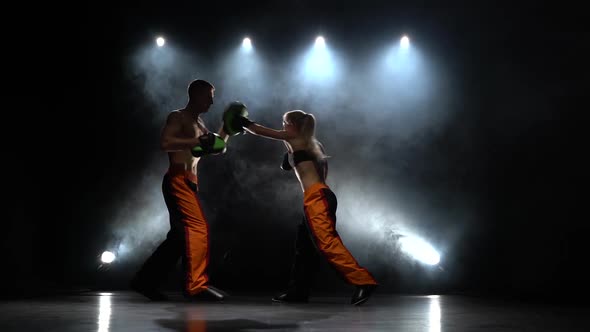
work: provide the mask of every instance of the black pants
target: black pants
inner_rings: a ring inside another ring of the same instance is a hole
[[[309,221],[305,218],[305,212],[302,222],[298,225],[295,243],[295,251],[294,260],[292,265],[288,291],[291,294],[308,297],[310,290],[313,285],[318,272],[321,260],[322,259],[320,250],[317,247],[312,233],[309,227]],[[328,206],[331,219],[336,222],[337,199],[334,193],[330,190],[322,189],[322,193],[326,199]]]
[[[170,216],[170,229],[167,234],[166,238],[143,264],[135,276],[135,281],[147,288],[154,289],[161,285],[166,279],[171,271],[173,271],[179,259],[182,259],[183,276],[186,278],[186,267],[187,263],[186,246],[186,234],[184,220],[177,203],[178,197],[173,194],[171,174],[166,174],[162,182],[162,191]],[[197,185],[187,180],[186,184],[197,196]],[[186,281],[182,285],[186,285]]]

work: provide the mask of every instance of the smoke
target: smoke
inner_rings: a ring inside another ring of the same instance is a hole
[[[138,176],[137,182],[131,195],[122,198],[112,219],[112,239],[109,248],[113,248],[119,260],[127,260],[134,261],[144,259],[156,245],[163,241],[169,228],[168,213],[163,198],[161,188],[162,175],[166,166],[160,162],[154,161],[152,168],[145,169],[143,173]]]
[[[128,60],[127,66],[129,70],[127,76],[130,84],[136,88],[138,102],[143,102],[152,112],[152,125],[161,126],[163,119],[168,111],[183,107],[187,100],[187,90],[189,82],[198,77],[206,77],[210,68],[204,58],[195,52],[188,52],[178,47],[154,47],[146,46],[131,56]]]
[[[213,60],[200,57],[197,51],[186,51],[165,47],[140,50],[132,59],[130,77],[132,83],[152,107],[154,124],[160,126],[165,115],[171,110],[184,106],[187,84],[195,78],[209,79],[216,87],[215,105],[203,117],[209,128],[216,131],[221,123],[221,113],[229,101],[239,100],[247,104],[251,120],[273,128],[280,128],[283,112],[299,108],[317,117],[317,137],[324,145],[331,158],[328,182],[338,197],[338,230],[352,253],[363,264],[393,264],[399,250],[398,236],[415,235],[430,241],[439,251],[452,246],[475,214],[460,186],[461,167],[436,146],[445,139],[447,120],[452,114],[456,96],[453,90],[452,75],[415,49],[403,54],[398,50],[365,51],[352,56],[341,50],[332,50],[330,55],[335,62],[332,76],[314,79],[308,77],[302,67],[305,55],[277,59],[267,58],[255,53],[247,56],[239,51],[229,50]],[[279,169],[285,149],[282,143],[249,135],[241,135],[229,138],[227,154],[216,158],[203,158],[199,166],[203,179],[200,184],[205,196],[216,197],[205,205],[210,214],[209,220],[215,223],[218,216],[233,217],[256,210],[265,211],[267,220],[276,220],[282,216],[300,213],[302,193],[294,174]],[[161,194],[160,183],[165,165],[165,156],[159,153],[156,161],[145,173],[136,195],[123,198],[113,226],[115,239],[129,252],[137,255],[158,243],[168,228],[167,213]],[[240,199],[232,204],[236,211],[229,211],[227,200]],[[246,208],[235,207],[242,203]],[[298,221],[286,221],[290,225]]]

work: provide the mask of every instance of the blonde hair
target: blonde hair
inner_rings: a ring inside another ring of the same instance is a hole
[[[319,159],[327,158],[324,151],[322,144],[315,138],[315,132],[316,120],[313,114],[304,112],[300,110],[293,110],[285,113],[283,119],[286,123],[294,125],[300,134],[305,140],[307,143],[307,149],[315,155]]]

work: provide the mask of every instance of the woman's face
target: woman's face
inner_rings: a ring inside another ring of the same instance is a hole
[[[282,119],[283,129],[287,130],[286,129],[287,127],[291,125],[288,119],[287,120],[287,115],[285,115],[287,114],[283,115]]]
[[[288,132],[297,132],[297,130],[295,126],[284,116],[283,119],[283,129]]]

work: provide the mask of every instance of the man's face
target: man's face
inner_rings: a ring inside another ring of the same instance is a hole
[[[198,106],[202,113],[204,113],[208,111],[210,107],[213,103],[214,93],[214,89],[209,89],[211,90],[204,90],[197,95],[197,99],[195,100],[195,104]]]

